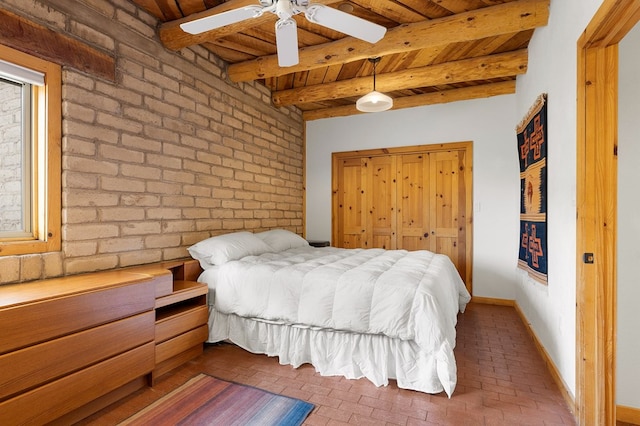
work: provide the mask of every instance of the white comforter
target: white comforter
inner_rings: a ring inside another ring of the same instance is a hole
[[[297,248],[278,253],[268,253],[257,256],[249,256],[217,267],[214,281],[208,280],[214,299],[215,310],[248,318],[257,318],[292,325],[297,324],[326,329],[342,330],[368,334],[380,334],[404,340],[414,340],[426,353],[439,353],[445,346],[449,352],[455,345],[455,327],[458,311],[463,311],[470,297],[457,271],[448,257],[425,251],[384,250],[377,249]]]

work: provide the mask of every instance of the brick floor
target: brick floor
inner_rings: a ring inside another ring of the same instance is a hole
[[[159,379],[158,383],[152,388],[142,390],[87,419],[82,423],[89,425],[112,425],[136,412],[200,372],[204,372],[222,379],[243,383],[312,402],[316,407],[305,422],[309,425],[338,425],[342,424],[387,425],[575,425],[575,421],[518,315],[512,307],[471,304],[458,319],[456,355],[458,370],[458,384],[451,400],[443,393],[434,395],[399,389],[393,380],[388,387],[377,388],[367,380],[348,380],[341,377],[321,377],[309,364],[296,369],[278,364],[277,359],[249,353],[230,344],[208,345],[203,355]]]

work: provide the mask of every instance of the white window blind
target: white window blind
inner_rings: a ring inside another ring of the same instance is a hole
[[[25,82],[33,85],[44,86],[44,74],[40,72],[8,62],[0,60],[0,76],[7,79],[18,82]]]

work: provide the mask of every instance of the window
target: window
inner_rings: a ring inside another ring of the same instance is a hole
[[[61,168],[61,71],[58,65],[0,45],[0,256],[55,251],[60,250]]]

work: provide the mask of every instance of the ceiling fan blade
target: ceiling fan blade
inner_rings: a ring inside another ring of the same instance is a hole
[[[280,67],[286,67],[295,65],[299,63],[297,26],[295,20],[290,17],[286,19],[279,19],[275,25],[276,42],[278,59],[278,63]]]
[[[264,8],[260,6],[248,6],[231,10],[221,13],[198,19],[180,24],[181,29],[186,32],[192,34],[198,34],[218,28],[239,22],[246,19],[257,18],[263,14]]]
[[[384,37],[386,32],[386,28],[380,25],[330,7],[322,5],[311,5],[306,9],[305,16],[309,21],[343,33],[348,35],[371,43],[375,43]]]

